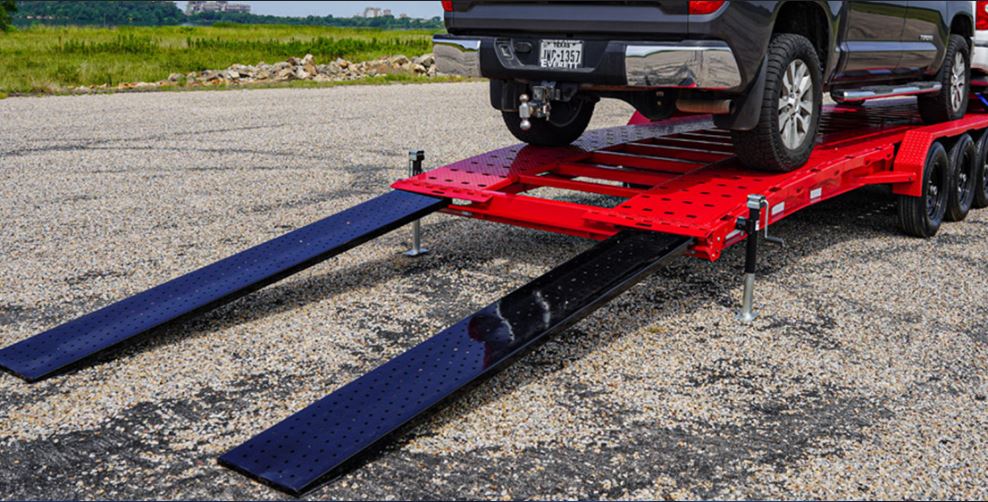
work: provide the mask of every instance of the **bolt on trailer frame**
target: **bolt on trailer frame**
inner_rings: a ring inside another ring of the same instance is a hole
[[[709,117],[678,117],[653,124],[636,115],[628,126],[588,132],[574,145],[555,149],[515,145],[425,172],[421,171],[422,152],[410,151],[410,177],[392,184],[395,190],[0,350],[0,367],[31,382],[62,373],[104,352],[160,327],[217,307],[436,211],[594,239],[600,243],[343,387],[220,457],[219,463],[289,493],[300,494],[343,472],[412,422],[573,324],[681,254],[716,261],[726,247],[747,239],[742,321],[752,320],[752,293],[758,237],[774,241],[767,227],[803,208],[866,185],[888,185],[908,202],[931,196],[925,174],[934,144],[973,133],[979,136],[977,179],[984,185],[988,114],[977,113],[943,124],[921,125],[911,103],[899,101],[874,106],[826,108],[819,142],[806,166],[784,174],[743,169],[734,159],[729,132],[714,129]],[[416,223],[410,257],[425,253]],[[572,193],[579,196],[550,199],[538,195],[547,190],[555,195]]]

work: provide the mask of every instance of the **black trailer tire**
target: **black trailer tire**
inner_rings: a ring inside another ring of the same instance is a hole
[[[548,120],[531,118],[531,128],[526,131],[521,128],[521,120],[517,111],[502,111],[502,117],[509,131],[519,140],[532,145],[541,146],[564,146],[570,144],[581,136],[586,129],[593,115],[596,103],[589,100],[575,99],[568,103],[553,103]]]
[[[942,144],[934,141],[929,150],[924,167],[922,187],[922,195],[917,197],[902,195],[898,196],[898,209],[900,226],[905,233],[912,236],[924,238],[930,238],[937,233],[945,215],[948,197],[947,188],[950,182],[950,162],[946,151]]]
[[[988,130],[982,133],[978,142],[977,153],[977,165],[975,190],[972,208],[983,208],[988,207]]]
[[[758,124],[751,131],[732,131],[732,138],[737,156],[741,163],[750,168],[769,171],[788,172],[805,164],[813,149],[818,129],[822,102],[822,73],[818,55],[811,42],[802,35],[784,33],[773,36],[768,49],[765,85]],[[806,72],[810,79],[810,87],[799,89],[799,84],[792,81],[794,71]],[[782,137],[790,128],[780,128],[780,120],[783,125],[793,123],[792,135],[787,139]],[[782,100],[788,101],[783,109],[779,106]]]
[[[919,113],[926,123],[936,123],[958,119],[964,116],[968,105],[970,86],[970,50],[967,40],[959,35],[951,35],[945,52],[944,62],[936,78],[941,85],[941,90],[935,94],[919,95],[918,100]],[[958,63],[963,64],[963,68],[957,68]]]
[[[945,215],[946,221],[962,221],[967,215],[971,208],[975,194],[977,163],[977,147],[969,134],[964,134],[956,140],[949,153],[951,178],[947,208]]]

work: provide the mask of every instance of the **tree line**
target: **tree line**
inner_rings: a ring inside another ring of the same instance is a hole
[[[187,24],[198,25],[212,25],[229,23],[244,24],[270,24],[399,29],[442,29],[442,20],[438,17],[427,20],[386,16],[371,18],[356,17],[348,18],[339,18],[332,16],[284,17],[280,16],[216,12],[187,15],[179,9],[173,1],[163,0],[115,0],[111,1],[61,0],[20,0],[0,0],[0,29],[5,29],[10,24],[20,27],[38,24],[49,25],[114,26],[126,25],[137,26],[163,26]]]

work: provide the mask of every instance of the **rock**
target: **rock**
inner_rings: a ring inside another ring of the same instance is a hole
[[[239,64],[235,64],[230,66],[227,72],[229,76],[236,72],[238,78],[243,78],[250,77],[256,72],[256,68],[252,66],[243,65]]]
[[[427,68],[433,66],[435,62],[434,54],[429,53],[417,57],[412,60],[413,63],[423,66]]]
[[[366,73],[371,76],[384,75],[389,74],[394,72],[393,66],[386,61],[378,60],[379,61],[370,62],[366,67]]]
[[[212,70],[205,70],[202,71],[198,80],[204,82],[210,82],[222,80],[224,77],[222,73],[218,71]]]
[[[279,70],[275,73],[274,80],[279,81],[285,81],[293,79],[295,77],[295,73],[293,69],[289,67],[290,68],[284,68]]]
[[[230,83],[249,83],[257,81],[269,81],[310,80],[322,82],[353,80],[374,76],[394,74],[424,75],[431,77],[438,75],[433,54],[429,53],[410,59],[403,55],[383,57],[370,61],[355,63],[339,57],[327,64],[316,64],[313,54],[307,54],[301,58],[291,57],[286,60],[272,64],[260,62],[256,65],[233,64],[224,70],[205,70],[184,75],[180,73],[171,73],[166,80],[158,82],[141,82],[121,83],[114,87],[121,89],[146,89],[179,85],[197,86],[202,85],[222,85]],[[86,89],[96,90],[95,86]]]

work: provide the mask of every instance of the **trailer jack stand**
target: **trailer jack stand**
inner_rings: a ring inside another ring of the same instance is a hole
[[[415,257],[426,254],[430,251],[421,245],[421,224],[419,219],[412,222],[413,240],[412,248],[404,253],[406,256]],[[413,177],[423,173],[422,163],[424,159],[424,151],[420,150],[409,150],[409,177]]]
[[[738,218],[737,229],[744,231],[747,235],[745,264],[744,269],[744,287],[742,301],[742,308],[737,317],[743,324],[751,324],[758,315],[753,309],[753,296],[755,281],[755,271],[757,260],[758,232],[758,224],[762,206],[766,205],[764,195],[748,195],[747,202],[749,213],[747,218]]]

